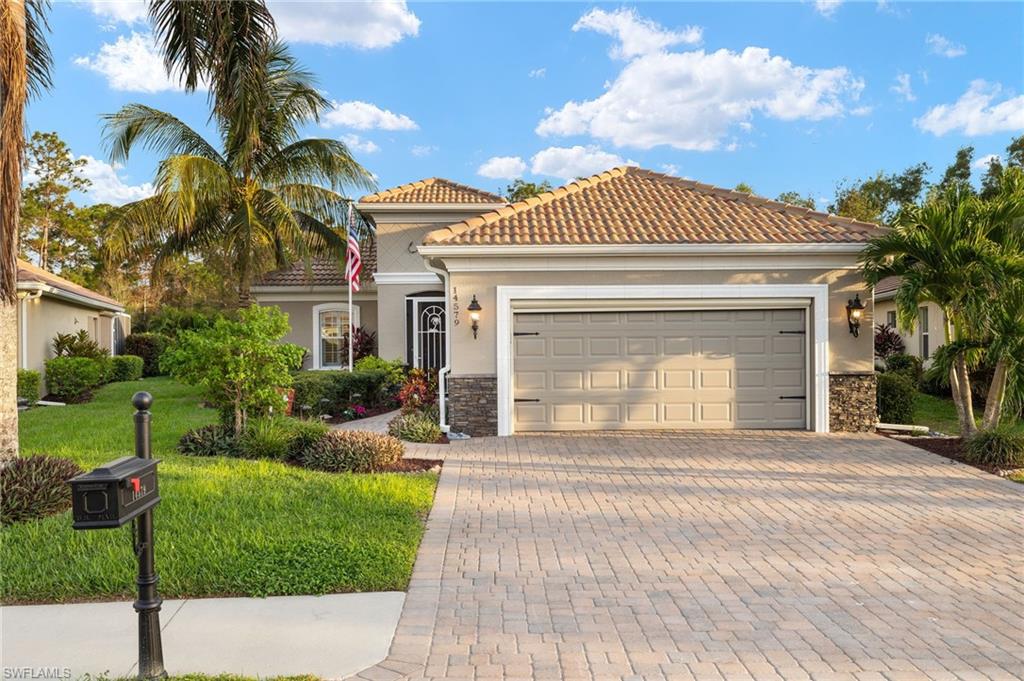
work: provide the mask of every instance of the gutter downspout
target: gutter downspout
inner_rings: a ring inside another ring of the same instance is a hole
[[[443,283],[445,299],[445,365],[438,370],[438,384],[439,394],[438,398],[439,414],[439,424],[442,432],[448,433],[451,427],[447,424],[446,403],[446,388],[447,378],[451,368],[451,357],[452,327],[450,285],[449,272],[445,269],[433,266],[428,258],[424,258],[424,267],[429,271],[438,275]]]

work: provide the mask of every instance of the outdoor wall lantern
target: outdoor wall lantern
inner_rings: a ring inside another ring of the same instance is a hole
[[[475,294],[474,294],[470,303],[467,308],[470,314],[471,322],[471,326],[473,333],[474,339],[477,339],[478,333],[481,307]]]
[[[855,298],[848,301],[846,308],[850,333],[855,337],[859,337],[859,330],[865,306],[859,298],[859,294],[855,294]]]

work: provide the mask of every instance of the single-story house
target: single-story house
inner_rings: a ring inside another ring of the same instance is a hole
[[[131,331],[131,318],[121,303],[45,270],[19,258],[17,275],[18,307],[18,368],[34,370],[45,376],[45,361],[54,357],[53,340],[58,333],[72,334],[84,329],[98,345],[116,355],[122,352],[124,339]]]
[[[878,226],[632,167],[619,167],[509,206],[492,194],[434,177],[361,198],[356,207],[377,227],[375,286],[357,295],[361,324],[378,332],[380,356],[405,358],[411,365],[438,368],[442,377],[442,424],[476,436],[532,431],[644,429],[802,429],[820,432],[871,429],[876,421],[871,296],[857,267],[857,256]],[[340,367],[345,362],[331,353],[333,336],[346,326],[345,285],[333,275],[310,273],[302,263],[288,275],[273,272],[253,291],[261,304],[277,304],[293,315],[293,340],[312,348],[312,368]],[[859,318],[850,304],[856,297],[865,303]],[[866,332],[855,334],[851,318]]]
[[[944,344],[946,319],[944,312],[938,305],[932,302],[925,302],[918,309],[917,323],[913,331],[899,328],[897,321],[896,305],[894,300],[901,278],[893,276],[880,280],[874,290],[875,316],[878,324],[885,324],[897,330],[904,342],[907,354],[921,358],[928,365],[937,348]]]

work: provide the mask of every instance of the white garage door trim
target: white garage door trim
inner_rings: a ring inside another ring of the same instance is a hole
[[[496,286],[496,334],[498,435],[509,435],[514,432],[512,406],[512,327],[516,301],[545,300],[566,301],[566,307],[571,309],[573,300],[579,304],[586,301],[648,299],[687,299],[701,301],[712,301],[720,299],[748,299],[754,304],[763,299],[792,299],[811,302],[810,318],[807,322],[808,328],[813,329],[813,351],[811,355],[814,394],[813,431],[825,433],[829,431],[828,408],[829,389],[828,358],[828,286],[824,284],[751,284],[747,285],[670,285],[658,286],[644,285],[602,286]]]

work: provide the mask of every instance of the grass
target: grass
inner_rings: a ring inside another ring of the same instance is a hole
[[[389,474],[363,475],[318,473],[271,461],[184,457],[174,450],[178,439],[188,429],[215,421],[215,412],[202,408],[196,391],[164,377],[107,385],[88,404],[33,409],[20,414],[21,455],[46,454],[70,457],[87,469],[133,452],[132,393],[145,389],[154,395],[152,441],[154,458],[162,459],[159,469],[162,501],[155,511],[156,555],[162,596],[175,598],[226,595],[266,596],[406,589],[436,483],[436,474]],[[44,602],[125,598],[133,596],[135,565],[129,530],[73,531],[69,512],[0,529],[0,597],[5,602]]]
[[[958,435],[960,431],[958,417],[955,405],[951,399],[934,396],[919,391],[915,397],[913,421],[915,425],[924,425],[935,431],[950,435]]]

